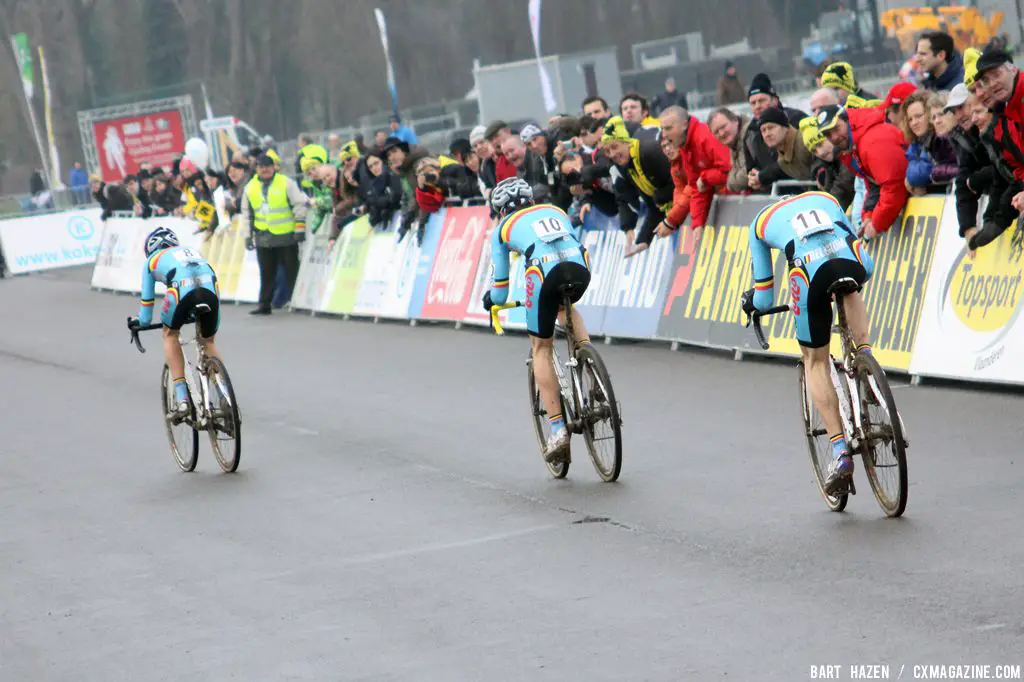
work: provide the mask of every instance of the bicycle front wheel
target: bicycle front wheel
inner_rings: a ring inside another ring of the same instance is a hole
[[[887,516],[898,517],[904,513],[908,496],[908,476],[904,434],[902,426],[886,375],[873,356],[866,353],[857,353],[854,365],[856,373],[864,438],[861,447],[865,471],[877,501]]]
[[[230,379],[223,362],[216,358],[207,358],[207,375],[209,390],[210,413],[209,436],[212,448],[219,465],[225,473],[235,472],[239,466],[241,453],[241,437],[239,409]]]
[[[583,435],[596,470],[604,482],[612,482],[618,479],[622,464],[621,420],[610,377],[601,357],[591,345],[586,344],[579,347],[576,354],[580,391],[582,395],[582,406],[580,418],[583,422]]]
[[[828,431],[819,412],[814,408],[807,384],[805,367],[802,361],[798,364],[801,409],[807,446],[818,487],[821,494],[830,510],[841,513],[846,507],[848,502],[848,494],[830,495],[825,492],[825,484],[833,456]],[[848,400],[845,394],[839,396],[839,401]]]
[[[533,369],[533,362],[532,357],[528,364],[528,381],[530,404],[536,434],[540,450],[543,456],[550,434],[550,424],[548,420],[548,414],[546,410],[537,385]],[[569,471],[571,457],[567,457],[565,461],[553,464],[545,461],[549,473],[556,479],[564,479]],[[563,415],[565,415],[564,400],[560,397],[563,409]]]
[[[191,413],[184,421],[176,424],[170,416],[175,406],[174,384],[169,368],[165,364],[162,375],[162,402],[164,421],[172,455],[183,472],[193,472],[197,464],[199,444],[199,432],[194,428],[196,413],[194,401],[190,401],[192,406]]]

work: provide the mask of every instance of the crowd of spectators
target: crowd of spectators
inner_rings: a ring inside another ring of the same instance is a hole
[[[390,130],[378,131],[370,149],[355,139],[342,148],[339,140],[330,140],[327,158],[305,162],[303,169],[321,217],[333,212],[332,240],[356,217],[366,214],[374,225],[385,226],[396,213],[402,215],[400,231],[422,237],[425,220],[448,200],[484,199],[497,182],[517,174],[531,184],[536,195],[563,208],[579,226],[592,211],[617,220],[628,237],[627,258],[685,226],[699,234],[706,223],[714,195],[768,194],[782,180],[795,191],[814,188],[830,193],[851,212],[851,221],[868,240],[888,231],[911,196],[948,191],[955,179],[962,232],[969,237],[978,229],[971,216],[980,194],[999,195],[985,213],[1005,229],[1011,201],[1024,205],[1019,183],[1024,177],[1024,154],[1012,145],[1023,138],[1014,119],[1002,112],[1016,82],[1000,85],[992,74],[1016,74],[1008,55],[993,46],[980,59],[977,50],[961,55],[948,34],[932,31],[921,35],[915,57],[919,70],[911,82],[896,83],[883,98],[861,89],[850,63],[825,63],[817,74],[819,88],[810,99],[808,113],[785,105],[767,74],[756,74],[744,88],[732,63],[727,61],[716,92],[721,105],[702,121],[693,116],[671,77],[652,101],[633,91],[622,96],[615,109],[599,95],[583,101],[579,112],[554,115],[545,124],[529,123],[515,129],[504,120],[487,121],[437,155],[418,145],[409,130],[393,119]],[[751,106],[749,116],[728,108],[744,100]]]

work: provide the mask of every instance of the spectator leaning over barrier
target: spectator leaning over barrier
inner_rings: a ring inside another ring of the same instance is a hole
[[[396,138],[389,138],[384,149],[384,155],[390,170],[400,178],[403,188],[402,212],[403,216],[402,225],[404,231],[408,231],[418,211],[415,196],[415,189],[417,185],[415,170],[419,161],[428,156],[427,150],[417,146],[412,148],[405,142]]]
[[[307,163],[305,168],[311,168],[318,164],[327,163],[329,160],[329,154],[327,149],[321,145],[310,142],[301,147],[298,154],[297,165],[302,176],[300,183],[301,189],[308,195],[312,195],[314,189],[312,180],[305,173],[307,172],[303,168],[303,160],[308,160],[313,163]],[[300,139],[311,139],[307,136],[300,136]]]
[[[725,62],[725,74],[719,78],[716,88],[716,101],[718,105],[723,106],[741,103],[745,100],[746,93],[739,79],[735,65],[730,59]]]
[[[780,168],[786,175],[795,180],[811,180],[813,176],[811,171],[814,157],[806,148],[797,130],[790,123],[785,113],[781,109],[771,108],[761,114],[759,120],[762,136],[769,147],[776,151]]]
[[[521,137],[510,134],[505,140],[501,148],[502,155],[516,170],[517,175],[531,185],[535,192],[539,186],[547,187],[547,175],[543,160],[525,145]]]
[[[909,96],[902,105],[902,123],[900,127],[908,144],[906,155],[908,162],[906,181],[907,191],[919,196],[931,193],[943,193],[947,185],[955,178],[957,171],[956,155],[951,141],[936,134],[931,122],[930,91],[918,91]]]
[[[917,87],[911,83],[901,82],[892,86],[881,106],[882,110],[886,113],[886,121],[899,127],[902,120],[902,104],[910,95],[917,91]]]
[[[565,154],[560,163],[559,171],[574,200],[568,212],[575,225],[581,225],[590,211],[595,209],[609,218],[614,217],[619,210],[614,190],[614,185],[610,177],[611,164],[605,156],[596,152],[570,151]]]
[[[479,162],[478,176],[481,188],[481,194],[486,198],[493,187],[497,184],[496,175],[496,166],[493,147],[486,137],[486,128],[479,124],[470,132],[470,142]]]
[[[1017,190],[1010,202],[1017,212],[1024,211],[1024,192],[1021,187],[1024,176],[1024,79],[1020,75],[1009,54],[1002,50],[990,48],[983,52],[974,65],[967,64],[965,79],[972,81],[973,91],[982,103],[992,109],[995,116],[990,135],[995,145],[1002,148],[999,166],[1009,169],[1014,179],[1010,190]],[[1024,234],[1023,221],[1018,221],[1017,240]],[[982,240],[980,234],[974,240]]]
[[[835,62],[828,65],[821,75],[820,82],[822,88],[831,88],[836,90],[841,104],[845,105],[849,97],[855,97],[861,100],[871,100],[876,99],[875,95],[865,91],[857,85],[853,68],[848,62]]]
[[[554,147],[548,134],[535,125],[527,124],[520,133],[520,138],[539,161],[543,168],[542,172],[543,182],[548,188],[550,194],[554,196],[557,187],[556,174],[557,170],[554,157]]]
[[[960,54],[955,50],[954,39],[947,33],[936,31],[923,33],[917,43],[917,63],[921,71],[926,72],[921,84],[924,89],[935,91],[949,91],[956,85],[963,82],[964,76],[964,65]]]
[[[482,196],[478,173],[480,166],[480,162],[469,140],[465,138],[457,138],[450,144],[448,156],[442,155],[437,159],[441,166],[440,185],[447,197],[458,200],[474,198]]]
[[[272,311],[271,305],[277,281],[279,263],[284,264],[289,290],[293,290],[298,271],[299,259],[298,244],[305,240],[305,222],[308,200],[295,181],[277,172],[272,158],[264,154],[257,161],[257,173],[246,186],[245,199],[242,204],[242,222],[248,249],[256,248],[260,271],[260,290],[258,306],[249,314],[260,315],[269,315]]]
[[[651,117],[647,100],[635,92],[628,92],[620,99],[620,114],[632,136],[642,140],[656,140],[660,131],[660,125],[657,119]]]
[[[393,217],[401,208],[403,190],[400,179],[388,168],[379,152],[370,151],[366,158],[367,167],[371,177],[364,189],[369,220],[372,225],[389,225]]]
[[[140,169],[138,174],[140,187],[138,196],[144,207],[144,217],[151,217],[153,214],[154,202],[153,198],[154,186],[154,176],[151,170],[144,169]]]
[[[581,131],[577,142],[580,146],[580,151],[585,154],[591,154],[598,149],[603,133],[604,126],[607,119],[598,119],[588,114],[583,116],[580,120]]]
[[[346,179],[346,174],[354,178],[352,172],[331,164],[320,164],[313,169],[311,174],[329,195],[316,199],[314,206],[317,210],[317,218],[321,215],[330,216],[330,224],[328,242],[328,250],[332,250],[336,241],[345,228],[360,217],[366,212],[364,188]],[[367,180],[367,186],[373,181]]]
[[[606,100],[599,96],[592,96],[585,99],[581,106],[582,110],[585,115],[589,115],[595,119],[600,120],[606,120],[612,116],[612,112]]]
[[[800,122],[799,132],[804,146],[815,158],[811,168],[811,173],[819,189],[832,195],[846,212],[854,198],[854,177],[851,171],[840,162],[833,146],[819,131],[816,117],[807,117]]]
[[[101,219],[105,221],[115,212],[133,212],[134,203],[133,198],[124,187],[118,184],[108,184],[103,182],[98,175],[90,175],[90,187],[95,199],[100,205],[102,210]]]
[[[505,121],[498,120],[489,124],[485,132],[485,139],[492,145],[495,164],[495,177],[497,182],[517,176],[517,169],[505,156],[502,150],[504,142],[513,135],[511,128]]]
[[[745,193],[748,189],[748,175],[743,145],[743,141],[750,123],[750,118],[744,115],[739,115],[724,106],[710,113],[707,124],[715,138],[730,150],[731,166],[726,184],[727,191],[734,193]]]
[[[658,236],[667,236],[681,227],[687,216],[691,216],[691,228],[698,240],[707,221],[714,194],[724,189],[727,182],[731,164],[729,149],[714,137],[708,127],[681,107],[670,107],[661,114],[662,137],[667,139],[680,150],[678,156],[672,163],[672,175],[674,186],[672,205],[657,228]]]
[[[227,170],[227,179],[226,188],[228,195],[226,205],[228,215],[232,217],[239,214],[241,210],[241,200],[244,195],[244,189],[249,179],[249,173],[248,166],[244,163],[233,161],[229,166]]]
[[[665,81],[665,91],[657,95],[652,103],[652,108],[651,112],[653,116],[659,116],[662,111],[672,106],[678,106],[687,109],[688,107],[686,96],[676,89],[676,83],[674,77],[668,77]]]
[[[655,139],[641,140],[631,137],[622,117],[613,117],[607,122],[602,140],[602,150],[614,166],[619,176],[614,185],[619,207],[620,227],[628,235],[624,256],[629,257],[647,249],[654,236],[654,229],[664,218],[664,212],[671,207],[674,188],[670,163]],[[643,223],[637,232],[638,213],[635,209],[641,201],[647,207]]]
[[[975,79],[977,55],[965,54],[965,83],[972,94],[970,102],[971,121],[979,131],[979,138],[991,164],[1005,185],[1001,192],[994,182],[989,192],[990,208],[994,203],[999,207],[990,215],[987,209],[981,229],[970,235],[965,234],[972,256],[976,249],[989,243],[1001,234],[1017,216],[1019,210],[1014,204],[1014,199],[1021,190],[1022,184],[1019,178],[1020,169],[1011,147],[1002,141],[1009,140],[1015,124],[995,112],[1003,108],[994,99],[990,90]],[[1018,221],[1018,236],[1020,233],[1020,221]]]
[[[1015,219],[1010,205],[1002,199],[1009,184],[989,157],[985,146],[982,142],[980,130],[987,130],[993,117],[986,107],[981,106],[977,98],[969,93],[967,86],[962,83],[953,88],[945,105],[946,116],[954,116],[955,126],[949,136],[957,153],[958,171],[955,183],[955,197],[960,237],[968,240],[979,231],[978,223],[980,198],[984,195],[991,197],[981,223],[1001,221],[1005,216],[1006,222],[997,232],[1001,233]],[[971,110],[976,104],[980,110],[976,126]],[[942,125],[935,123],[937,129]]]
[[[865,238],[870,239],[888,230],[904,209],[907,199],[905,180],[907,165],[903,136],[899,129],[885,122],[885,113],[878,109],[846,109],[829,105],[820,111],[817,119],[819,129],[841,155],[842,162],[853,172],[871,183],[862,214],[861,231]]]
[[[389,119],[389,125],[391,130],[390,137],[395,137],[410,145],[414,145],[418,144],[418,138],[412,129],[406,126],[402,125],[401,118],[396,114],[392,114]]]
[[[801,111],[783,106],[768,76],[762,73],[755,76],[748,91],[748,99],[751,109],[753,120],[744,139],[745,157],[745,164],[748,169],[748,187],[751,191],[769,193],[773,183],[787,177],[778,166],[776,153],[763,141],[757,119],[761,113],[772,107],[781,108],[786,114],[792,125],[798,126],[801,119],[807,116]]]
[[[180,206],[180,193],[172,186],[170,178],[161,172],[154,177],[154,192],[151,198],[153,207],[153,214],[156,216],[164,216],[173,215],[174,211]]]

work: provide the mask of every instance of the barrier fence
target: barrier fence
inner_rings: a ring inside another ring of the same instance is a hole
[[[884,367],[918,376],[946,377],[973,381],[1024,383],[1024,329],[1018,329],[1024,267],[1010,245],[1013,228],[971,261],[959,237],[954,200],[943,196],[911,197],[900,223],[867,246],[876,262],[876,273],[864,291],[876,355]],[[657,240],[645,253],[623,260],[625,237],[615,220],[590,211],[581,238],[590,255],[593,281],[578,306],[594,336],[656,340],[758,353],[751,330],[744,328],[739,296],[752,285],[748,227],[758,210],[775,200],[770,197],[717,197],[699,244],[690,233]],[[414,230],[399,240],[396,223],[374,228],[365,216],[347,226],[332,250],[327,248],[327,223],[303,244],[298,278],[292,297],[292,308],[309,312],[405,320],[432,320],[486,326],[489,318],[479,303],[489,283],[491,224],[486,207],[448,207],[429,218],[420,245]],[[258,297],[259,273],[254,252],[247,251],[237,223],[200,244],[187,220],[175,226],[185,243],[199,246],[217,272],[222,299],[252,303]],[[112,219],[106,223],[92,284],[96,288],[138,292],[143,259],[142,239],[152,224],[136,219]],[[771,343],[770,355],[799,356],[792,315],[774,316],[765,330]],[[523,264],[517,258],[513,265],[509,297],[521,300],[525,294]],[[790,302],[784,256],[776,260],[777,301]],[[525,328],[523,309],[504,312],[509,328]]]

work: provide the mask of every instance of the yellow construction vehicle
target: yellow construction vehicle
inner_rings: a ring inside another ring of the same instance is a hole
[[[956,49],[960,51],[972,46],[978,47],[983,46],[996,36],[1003,21],[1004,15],[1002,11],[994,11],[987,19],[976,7],[951,6],[902,8],[888,10],[881,15],[880,22],[889,37],[897,39],[904,54],[913,54],[917,48],[917,41],[921,33],[928,31],[943,31],[949,33],[954,39]]]

